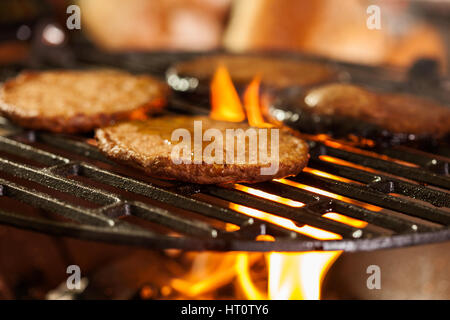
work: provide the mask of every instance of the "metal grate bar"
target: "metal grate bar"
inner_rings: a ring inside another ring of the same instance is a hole
[[[318,196],[310,191],[302,190],[295,187],[276,182],[272,182],[273,186],[268,187],[263,185],[258,185],[257,189],[272,193],[278,190],[277,194],[283,197],[295,200],[302,201],[305,193],[315,198],[329,201],[329,206],[328,211],[335,211],[350,217],[362,220],[374,225],[399,233],[409,232],[418,230],[416,223],[380,212],[375,212],[353,204],[322,195]],[[300,193],[300,197],[296,196]]]
[[[377,159],[364,155],[349,152],[345,150],[339,149],[321,144],[327,155],[335,157],[361,165],[386,172],[406,178],[410,178],[413,177],[415,181],[426,183],[446,189],[450,189],[450,178],[448,177],[429,172],[419,168],[408,167],[392,162],[381,159]]]
[[[43,133],[37,133],[35,140],[54,147],[84,156],[94,160],[98,160],[110,164],[115,164],[114,162],[108,159],[96,148],[84,142],[78,141],[71,139],[65,137],[61,135],[54,135]]]
[[[245,216],[233,210],[215,205],[164,189],[145,183],[121,176],[92,166],[87,164],[81,164],[78,174],[99,182],[108,184],[108,185],[142,195],[154,200],[185,210],[195,212],[211,218],[234,224],[242,228],[253,225],[259,225],[263,224],[275,231],[281,235],[287,235],[293,237],[292,232],[267,222],[258,219]]]
[[[2,196],[10,197],[39,208],[45,210],[58,214],[80,223],[85,223],[94,225],[115,226],[115,221],[109,218],[97,214],[92,210],[85,208],[81,208],[64,202],[50,196],[49,195],[25,188],[0,178],[0,185],[2,185]]]
[[[147,183],[145,183],[121,176],[92,166],[87,164],[82,164],[80,167],[79,174],[99,182],[106,183],[112,186],[136,193],[164,203],[170,204],[176,207],[200,213],[210,217],[215,218],[241,226],[253,223],[253,219],[231,210],[213,205],[160,188]]]
[[[130,207],[130,214],[137,217],[165,226],[177,231],[185,234],[203,237],[218,237],[219,231],[205,223],[201,221],[185,219],[171,213],[167,210],[153,206],[151,207],[145,204],[137,202],[128,203]]]
[[[222,208],[217,212],[210,214],[221,207],[210,205],[183,195],[132,179],[123,177],[97,168],[89,164],[69,162],[63,165],[53,166],[41,171],[47,175],[63,175],[72,174],[83,175],[92,179],[147,196],[152,199],[171,204],[174,202],[181,207],[185,207],[187,202],[188,208],[214,218],[227,221],[226,217],[230,214],[234,222],[240,223],[243,227],[239,232],[229,233],[221,233],[205,224],[193,223],[186,223],[185,219],[179,218],[160,208],[150,208],[140,203],[128,202],[107,205],[97,211],[99,218],[112,217],[116,218],[122,215],[135,215],[142,218],[203,239],[218,237],[227,239],[226,243],[219,241],[211,246],[215,248],[233,248],[232,241],[233,236],[242,239],[248,237],[252,239],[254,235],[249,236],[248,228],[252,228],[248,217],[242,218],[244,216],[232,210]],[[295,217],[302,216],[303,220],[314,226],[322,226],[327,230],[355,239],[353,232],[360,230],[331,220],[325,219],[319,216],[327,211],[327,207],[323,201],[324,197],[311,194],[297,189],[296,194],[301,194],[303,200],[310,204],[302,208],[292,208],[234,190],[211,186],[205,189],[217,188],[217,190],[232,192],[231,201],[241,200],[248,205],[255,205],[266,212],[268,208],[279,216]],[[369,211],[359,211],[355,208],[336,201],[327,203],[335,210],[342,209],[343,213],[360,218]],[[298,236],[295,240],[300,242],[296,248],[303,247],[302,241],[314,243],[314,248],[324,247],[311,240],[304,240],[304,236]],[[258,243],[248,243],[242,242],[242,249],[248,244],[248,250],[256,250],[262,245]],[[80,208],[75,208],[76,214],[71,213],[65,215],[80,220],[80,216],[85,216],[86,211],[76,212]],[[365,230],[359,235],[363,238],[375,237],[380,234]],[[57,209],[43,205],[50,211],[60,213]],[[411,228],[398,228],[399,231],[411,231]],[[263,222],[272,230],[276,229],[268,223]],[[19,172],[22,167],[13,165]],[[200,204],[200,210],[195,210],[195,206]],[[236,193],[241,193],[240,198],[236,199]],[[25,172],[30,173],[30,168],[26,168]],[[141,239],[143,244],[150,242]],[[277,184],[272,182],[265,185],[272,185]],[[427,230],[419,228],[419,232]],[[88,158],[93,154],[87,153]],[[279,188],[285,192],[286,188]],[[36,204],[32,200],[27,202]],[[285,249],[289,251],[289,244]],[[25,173],[20,173],[25,177]],[[287,235],[293,233],[283,233]]]
[[[82,141],[83,137],[76,137],[23,131],[13,139],[0,137],[0,150],[12,155],[13,160],[4,159],[0,154],[0,172],[14,180],[26,179],[49,188],[48,195],[0,178],[0,190],[2,195],[69,218],[71,222],[60,222],[36,218],[0,210],[0,223],[61,236],[70,236],[90,240],[164,248],[175,248],[195,250],[284,251],[323,250],[345,250],[350,251],[389,248],[446,240],[450,239],[450,228],[436,228],[417,222],[418,218],[443,225],[449,225],[449,212],[435,207],[449,207],[449,192],[448,161],[432,154],[421,153],[413,148],[376,146],[369,151],[417,164],[420,168],[409,167],[393,162],[337,148],[320,145],[311,151],[313,168],[363,183],[359,185],[303,173],[291,180],[336,193],[336,199],[329,193],[319,194],[275,181],[249,185],[250,187],[305,204],[301,207],[294,207],[225,186],[200,186],[189,184],[175,183],[168,187],[162,183],[149,183],[98,168],[92,162],[113,165],[98,149]],[[138,72],[150,72],[162,78],[171,63],[198,55],[197,54],[171,53],[108,55],[94,50],[80,50],[77,55],[83,62],[119,67]],[[342,235],[344,240],[320,241],[292,231],[280,225],[255,218],[225,207],[228,202],[236,203],[280,217],[289,219],[299,226],[306,224]],[[338,64],[359,81],[378,87],[389,88],[402,87],[401,76],[392,71],[342,64]],[[189,96],[177,93],[172,96],[168,109],[180,113],[207,114],[209,110],[208,97],[197,94]],[[332,211],[368,222],[367,228],[360,229],[325,218],[323,214]],[[92,209],[76,206],[52,196],[52,189],[101,205],[101,208]],[[378,174],[323,161],[317,158],[321,151],[325,154],[384,172]],[[151,231],[127,221],[130,216],[164,227],[179,234],[173,236]],[[236,231],[217,229],[204,220],[233,224],[241,228]],[[446,154],[448,147],[439,145],[427,150],[439,154]],[[254,241],[261,234],[275,235],[275,241]],[[39,146],[56,148],[68,157],[60,157],[58,152],[41,151]],[[43,170],[22,162],[23,157],[43,165]],[[143,196],[156,205],[132,200]],[[0,122],[0,126],[11,131],[9,122]],[[383,208],[380,212],[367,204],[375,204]],[[400,215],[391,215],[385,208],[397,211]],[[181,210],[196,214],[189,215],[178,214]],[[396,197],[390,194],[397,193],[411,198]],[[447,190],[441,190],[420,184],[427,184]],[[91,187],[85,180],[101,187]],[[73,161],[81,157],[85,162]],[[408,178],[409,182],[397,177]]]
[[[136,229],[131,233],[127,230],[115,228],[96,226],[84,224],[85,225],[75,225],[70,223],[51,221],[46,219],[34,218],[0,210],[0,223],[44,233],[51,234],[57,236],[66,236],[88,240],[112,243],[156,247],[166,247],[191,250],[207,250],[212,248],[219,249],[225,247],[223,243],[216,241],[212,244],[207,241],[209,240],[183,237],[183,238],[167,236],[153,233],[149,231]]]
[[[297,236],[297,234],[267,222],[254,218],[248,217],[232,210],[201,201],[167,190],[145,183],[118,175],[95,167],[88,164],[82,163],[74,170],[72,165],[62,166],[58,167],[57,175],[66,175],[75,174],[87,177],[87,178],[135,193],[143,195],[151,199],[166,203],[185,210],[191,211],[226,222],[232,223],[241,227],[254,224],[263,224],[280,235]],[[95,148],[82,142],[74,141],[69,138],[58,136],[54,138],[48,134],[39,134],[36,138],[45,142],[53,146],[74,152],[95,160],[100,160],[104,162],[110,162]]]
[[[424,186],[407,182],[380,174],[375,174],[345,166],[320,160],[314,157],[310,159],[309,166],[316,169],[334,174],[343,177],[368,184],[369,187],[380,192],[387,193],[398,193],[427,202],[439,207],[450,207],[450,194],[438,190],[425,187]]]
[[[0,136],[0,146],[1,150],[15,154],[25,158],[32,159],[46,165],[55,165],[67,163],[71,160],[35,148],[31,146],[18,142],[2,136]]]
[[[32,181],[53,189],[75,194],[79,197],[92,202],[104,205],[118,202],[120,199],[100,190],[93,190],[92,188],[88,188],[75,182],[52,174],[50,170],[58,170],[60,167],[53,167],[49,170],[38,170],[0,158],[0,170],[12,175]],[[74,163],[70,163],[71,168],[72,167],[77,165]]]
[[[428,154],[424,152],[413,149],[409,147],[401,146],[395,146],[397,147],[385,148],[377,148],[377,152],[388,156],[394,158],[416,164],[433,172],[439,174],[447,175],[450,173],[449,166],[449,161],[441,159],[432,154]]]
[[[310,210],[307,206],[299,208],[293,208],[264,199],[249,195],[241,191],[217,187],[215,186],[210,186],[204,191],[209,194],[226,200],[231,202],[243,204],[250,207],[276,215],[290,219],[301,224],[307,224],[336,233],[348,238],[355,238],[355,235],[367,237],[372,237],[376,235],[371,232],[365,231],[321,217],[321,213]]]
[[[432,207],[428,207],[418,203],[416,203],[392,196],[364,187],[316,176],[305,172],[293,178],[293,180],[319,187],[319,188],[329,190],[359,200],[413,216],[445,225],[449,225],[450,221],[450,213]]]

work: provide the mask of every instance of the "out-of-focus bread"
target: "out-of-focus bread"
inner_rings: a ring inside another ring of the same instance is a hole
[[[221,44],[221,38],[223,30],[223,22],[230,0],[100,0],[79,0],[82,14],[82,28],[93,41],[104,48],[117,50],[138,49],[169,49],[204,50],[216,48]]]
[[[415,20],[411,21],[410,16],[401,14],[400,18],[407,16],[404,20],[400,19],[381,3],[381,30],[371,30],[367,28],[367,7],[372,4],[368,1],[354,0],[337,1],[333,0],[285,0],[281,1],[265,0],[234,0],[231,12],[231,19],[224,38],[224,44],[227,49],[239,52],[249,50],[280,49],[299,50],[336,59],[375,65],[386,64],[401,66],[409,65],[415,60],[422,57],[435,58],[445,62],[445,49],[442,41],[436,29]]]

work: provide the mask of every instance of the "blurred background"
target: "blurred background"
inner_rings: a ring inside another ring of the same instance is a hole
[[[449,73],[448,63],[450,43],[450,0],[444,0],[314,0],[286,0],[280,1],[266,0],[109,0],[1,0],[0,5],[0,63],[4,64],[29,58],[30,53],[37,54],[42,44],[57,46],[66,45],[77,46],[88,45],[110,51],[159,51],[163,50],[196,51],[226,50],[236,52],[270,50],[297,51],[338,60],[377,66],[407,67],[420,58],[429,58],[438,61],[442,73]],[[81,29],[69,30],[66,26],[67,19],[72,15],[66,9],[72,4],[79,5],[81,16]],[[371,15],[366,9],[371,5],[377,5],[380,9],[380,29],[368,29],[367,21]]]

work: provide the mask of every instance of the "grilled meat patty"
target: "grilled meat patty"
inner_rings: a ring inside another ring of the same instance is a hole
[[[292,132],[287,129],[279,129],[278,152],[279,157],[277,162],[278,170],[274,172],[262,174],[260,169],[269,167],[275,161],[260,157],[261,148],[256,143],[256,149],[250,148],[250,138],[244,143],[245,159],[240,160],[236,157],[238,153],[237,148],[243,145],[236,140],[233,146],[224,141],[217,149],[223,151],[223,162],[214,162],[213,158],[218,153],[205,154],[205,149],[211,142],[202,142],[203,157],[198,164],[194,163],[194,143],[191,144],[187,157],[183,158],[183,152],[171,154],[181,140],[171,141],[172,133],[175,129],[184,128],[191,134],[192,140],[195,135],[194,121],[200,121],[202,126],[201,132],[205,133],[209,129],[217,129],[216,133],[221,133],[225,138],[227,129],[241,129],[246,130],[250,128],[247,124],[218,121],[205,117],[178,116],[157,118],[141,121],[123,122],[109,127],[97,129],[96,134],[99,148],[110,157],[143,170],[150,175],[166,179],[173,179],[202,184],[237,182],[259,182],[298,174],[306,165],[309,157],[307,144],[302,140],[294,136]],[[267,136],[267,154],[269,158],[275,154],[276,150],[271,147],[273,139],[269,128]],[[228,162],[226,155],[234,152],[235,163]],[[179,162],[183,159],[190,159],[191,163],[182,162],[178,164],[174,163],[174,158]],[[251,156],[258,156],[256,162],[251,162]]]
[[[304,109],[313,114],[331,116],[338,116],[350,118],[374,124],[391,132],[396,133],[404,133],[439,138],[444,136],[450,132],[450,108],[427,99],[407,94],[381,93],[376,93],[357,86],[346,84],[329,84],[312,89],[302,96],[299,105]]]
[[[247,84],[257,75],[261,76],[262,82],[266,85],[277,88],[281,88],[295,86],[305,86],[327,81],[336,80],[338,74],[336,69],[328,64],[310,61],[301,61],[283,58],[242,55],[211,55],[197,58],[192,60],[181,62],[172,67],[169,72],[169,77],[174,75],[180,78],[195,78],[204,82],[209,81],[212,77],[216,69],[219,65],[223,65],[227,67],[234,82],[238,84]]]
[[[92,130],[97,127],[111,124],[119,120],[141,117],[147,112],[154,112],[159,110],[164,106],[168,89],[164,83],[145,75],[136,76],[123,71],[109,70],[94,70],[92,71],[58,71],[24,72],[3,84],[0,90],[0,111],[13,121],[24,127],[35,129],[42,129],[57,132],[83,132]]]

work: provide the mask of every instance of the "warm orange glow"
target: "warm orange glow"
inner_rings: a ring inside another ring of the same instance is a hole
[[[311,173],[318,176],[326,178],[331,179],[348,183],[356,183],[355,181],[341,177],[318,170],[309,168],[310,167],[307,167],[302,170],[305,172]]]
[[[258,235],[256,238],[257,241],[275,241],[275,238],[273,236],[265,234],[260,234],[262,235]]]
[[[246,117],[238,94],[232,82],[230,74],[224,66],[219,66],[214,75],[211,84],[211,111],[210,116],[212,119],[236,122],[244,121]]]
[[[86,143],[93,146],[98,146],[98,144],[97,140],[92,138],[89,138],[85,140]]]
[[[184,297],[191,298],[198,297],[206,293],[217,289],[231,282],[236,274],[234,269],[235,267],[237,257],[237,253],[213,253],[209,252],[205,253],[196,253],[191,270],[185,277],[173,279],[170,284],[172,288],[183,294]]]
[[[366,139],[362,139],[357,142],[359,143],[353,143],[346,141],[338,141],[334,140],[329,136],[325,134],[311,135],[302,133],[301,136],[306,139],[323,142],[327,146],[334,148],[343,150],[358,154],[365,155],[375,158],[393,162],[406,166],[411,167],[420,167],[416,164],[394,158],[385,155],[355,147],[355,146],[367,146],[371,147],[375,145],[374,141]]]
[[[155,290],[151,287],[147,285],[145,285],[141,288],[140,293],[141,299],[145,300],[150,299],[155,296]]]
[[[275,195],[256,189],[238,184],[235,184],[232,186],[236,189],[253,195],[267,199],[293,207],[303,207],[305,204],[301,202],[289,199]]]
[[[261,112],[261,106],[259,97],[260,77],[255,77],[249,85],[246,90],[244,94],[244,103],[245,109],[247,114],[248,122],[251,126],[258,127],[272,127],[273,125],[269,123],[265,122]]]
[[[300,183],[285,179],[275,179],[273,180],[287,185],[288,185],[292,186],[309,191],[315,193],[329,197],[341,200],[345,198],[344,197],[318,188],[306,185]]]
[[[319,299],[321,284],[325,275],[329,268],[342,252],[334,251],[331,252],[278,253],[266,254],[268,269],[268,290],[266,295],[260,292],[251,281],[247,255],[241,254],[238,258],[238,277],[240,285],[247,298],[252,299]],[[298,227],[291,220],[278,217],[262,211],[235,204],[230,204],[230,208],[250,216],[274,223],[291,230],[316,239],[327,240],[341,239],[341,236],[330,232],[306,225]],[[234,187],[239,190],[274,201],[295,207],[302,207],[303,203],[271,194],[260,190],[241,185],[235,183]],[[327,213],[324,217],[344,223],[362,226],[365,222],[337,214]],[[256,239],[262,241],[273,241],[273,237],[266,235],[261,235]]]
[[[301,300],[318,300],[321,296],[321,285],[324,278],[330,267],[340,255],[342,251],[331,251],[327,252],[284,253],[270,253],[267,257],[269,268],[268,299],[286,300],[290,299]]]
[[[345,216],[338,213],[333,212],[329,212],[322,215],[322,216],[329,219],[346,224],[356,228],[364,228],[366,227],[368,223],[364,221],[357,219]]]
[[[250,300],[260,300],[267,299],[267,296],[256,287],[253,282],[251,277],[250,272],[251,265],[249,261],[249,254],[245,253],[238,254],[235,269],[237,276],[238,283],[242,290],[246,298]]]
[[[224,66],[219,66],[216,71],[211,82],[211,110],[210,117],[216,120],[239,122],[244,121],[246,118],[239,96],[232,82],[232,80],[228,71]],[[259,77],[255,77],[246,89],[243,98],[245,111],[247,115],[247,120],[250,126],[259,127],[272,127],[273,125],[265,121],[262,115],[259,95],[260,79]]]
[[[297,226],[292,220],[278,216],[262,211],[241,205],[232,203],[230,203],[229,208],[242,213],[246,215],[266,221],[270,222],[276,225],[281,226],[289,230],[294,231],[301,234],[306,235],[312,238],[320,240],[339,240],[343,238],[340,235],[324,230],[307,225],[303,225],[302,227]]]
[[[321,252],[320,251],[296,253],[284,253],[274,252],[266,254],[234,253],[201,253],[195,254],[191,271],[182,278],[172,280],[170,286],[187,298],[198,298],[235,280],[244,298],[256,300],[261,299],[320,299],[322,282],[329,268],[342,252],[338,251]],[[246,118],[241,102],[226,68],[221,66],[216,71],[211,84],[211,97],[212,109],[209,117],[218,120],[241,122]],[[229,208],[248,216],[262,220],[317,240],[342,240],[341,235],[308,225],[298,225],[290,219],[235,203],[230,203]],[[260,78],[256,77],[247,88],[243,97],[243,101],[249,124],[256,127],[272,127],[270,123],[265,122],[261,109],[259,94]],[[240,184],[233,184],[234,189],[295,208],[304,207],[304,203]],[[275,181],[344,201],[357,204],[375,211],[382,209],[323,190],[285,179],[276,179]],[[267,288],[263,291],[260,281],[258,287],[252,277],[252,267],[255,263],[265,261],[267,268]],[[366,222],[339,214],[335,212],[327,212],[322,217],[358,228],[366,228]],[[305,168],[306,172],[319,176],[340,181],[357,183],[351,180],[311,168]],[[256,241],[276,241],[272,235],[265,234],[256,236]],[[226,231],[231,232],[239,230],[239,226],[228,223],[224,226]],[[327,135],[319,135],[314,138],[337,145],[339,142],[330,142]],[[144,295],[149,296],[150,292],[145,291]],[[321,160],[329,161],[328,157]]]
[[[290,206],[295,207],[302,207],[305,205],[304,203],[289,199],[278,196],[253,188],[245,186],[239,184],[235,184],[234,187],[235,189],[243,191],[253,195],[267,199]],[[324,213],[323,217],[352,226],[359,228],[364,228],[367,224],[367,222],[356,219],[342,215],[338,213],[333,212],[329,212],[325,214]],[[260,240],[264,239],[263,237],[272,237],[267,235],[261,235]]]
[[[333,163],[344,166],[350,167],[361,170],[373,173],[376,173],[377,171],[371,168],[370,168],[356,164],[337,158],[325,155],[321,155],[320,157],[319,155],[319,159],[327,162]]]
[[[170,295],[172,293],[172,289],[171,287],[166,285],[167,286],[163,286],[160,291],[162,296],[166,297]]]
[[[145,108],[139,108],[131,112],[130,116],[129,114],[129,119],[132,120],[145,120],[148,118],[147,111]]]
[[[266,255],[269,276],[268,277],[268,292],[266,296],[258,290],[252,282],[249,272],[248,256],[242,253],[238,258],[238,275],[239,283],[247,298],[252,299],[320,299],[320,288],[324,277],[329,268],[342,252],[340,251],[331,251],[329,252],[280,253],[274,252]],[[306,225],[299,227],[294,224],[291,220],[272,215],[268,213],[240,205],[234,204],[230,204],[230,208],[250,216],[274,223],[281,226],[316,239],[325,240],[334,240],[341,239],[341,236],[321,229]],[[271,241],[271,239],[264,237],[259,240]]]
[[[348,137],[353,143],[354,145],[358,145],[370,147],[374,147],[375,145],[375,141],[352,134],[349,134]]]
[[[313,251],[314,252],[290,253],[284,253],[274,252],[266,254],[236,253],[202,253],[196,254],[191,272],[183,278],[172,280],[170,286],[188,298],[208,297],[207,293],[215,290],[235,280],[242,295],[237,297],[255,300],[266,299],[320,299],[322,282],[329,269],[342,252],[338,251],[321,252]],[[246,215],[263,220],[315,239],[324,240],[336,240],[343,239],[340,235],[308,225],[298,226],[291,220],[262,211],[230,202],[229,207],[234,210]],[[257,261],[263,261],[261,257],[265,257],[267,269],[267,285],[266,290],[254,283],[252,267]],[[323,217],[359,228],[363,228],[368,224],[363,221],[345,216],[335,212],[327,212]],[[280,197],[281,199],[274,198],[272,194],[256,189],[237,184],[235,188],[265,198],[282,203],[287,200],[296,201]],[[265,234],[257,236],[256,241],[275,241],[273,236]],[[236,230],[240,227],[228,223],[225,228],[230,231]]]
[[[285,179],[274,179],[274,181],[281,183],[301,189],[309,191],[318,194],[323,195],[328,197],[357,205],[369,210],[374,211],[381,211],[382,209],[381,207],[369,204],[363,202],[339,195],[330,192],[314,187],[302,184],[291,180]]]
[[[241,228],[238,226],[230,223],[226,223],[225,228],[225,229],[227,232],[231,232],[239,230]]]
[[[239,286],[247,299],[256,300],[266,299],[285,300],[320,299],[320,290],[324,277],[331,266],[341,253],[340,251],[332,251],[328,252],[281,253],[276,252],[265,254],[266,263],[268,267],[268,276],[267,293],[263,292],[254,285],[250,272],[251,266],[249,255],[244,253],[239,254],[237,259],[236,268]]]

